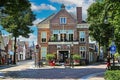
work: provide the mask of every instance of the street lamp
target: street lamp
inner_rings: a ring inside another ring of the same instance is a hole
[[[0,64],[1,62],[1,56],[2,58],[1,53],[1,39],[0,42]],[[1,31],[0,32],[0,36],[2,36]]]
[[[1,40],[0,42],[0,64],[1,62]]]
[[[73,61],[73,46],[74,46],[72,41],[71,45],[71,49],[70,58],[70,65],[73,69],[73,64],[74,66]]]
[[[112,32],[112,37],[113,35],[112,43],[112,47],[114,45],[115,47],[115,41],[114,43],[115,38],[114,31],[115,30],[113,25]],[[111,18],[113,22],[113,16],[111,17],[105,18],[104,23],[106,24],[110,24],[108,22],[108,18]],[[112,54],[113,62],[113,66],[115,66],[115,64],[114,53]],[[110,49],[111,51],[111,48]],[[115,50],[115,49],[114,48],[114,50]]]
[[[40,49],[40,45],[38,44],[36,45],[35,58],[35,66],[37,62],[38,64],[40,60],[40,52],[39,54]]]

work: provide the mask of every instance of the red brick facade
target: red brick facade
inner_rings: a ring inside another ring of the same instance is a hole
[[[55,54],[56,58],[57,61],[61,61],[63,62],[66,60],[64,59],[69,59],[71,54],[79,54],[80,56],[83,55],[84,59],[89,59],[89,39],[88,24],[86,23],[82,23],[82,9],[81,7],[77,7],[77,10],[80,12],[77,12],[77,16],[79,16],[80,17],[76,17],[79,19],[73,18],[75,17],[70,14],[70,12],[69,14],[65,8],[61,8],[61,10],[56,14],[52,15],[44,20],[38,24],[38,44],[40,45],[40,49],[38,55],[39,53],[38,57],[38,60],[44,59],[42,58],[45,57],[45,54]],[[80,46],[84,46],[85,48],[84,47],[85,51],[85,54],[80,52]],[[61,24],[60,22],[60,18],[65,18],[66,20],[65,24]],[[83,36],[83,37],[84,42],[80,42],[80,35]],[[52,37],[53,35],[55,39],[53,40],[52,41]],[[80,31],[83,31],[83,34],[80,34]],[[44,35],[46,35],[45,39],[44,37]],[[44,34],[41,33],[44,32]],[[46,42],[41,42],[44,41]],[[84,37],[85,35],[85,39]],[[44,39],[42,39],[43,37]],[[41,50],[42,49],[44,50]]]

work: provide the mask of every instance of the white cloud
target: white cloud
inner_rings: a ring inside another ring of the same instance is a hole
[[[87,17],[87,10],[89,7],[94,1],[95,0],[86,0],[86,3],[85,0],[84,1],[82,5],[82,7],[83,19],[86,19]]]
[[[33,22],[34,26],[35,25],[39,23],[40,22],[46,18],[38,18],[34,21]]]
[[[83,16],[82,14],[84,21],[87,17],[87,10],[90,5],[95,1],[93,0],[73,0],[75,1],[71,0],[50,0],[50,1],[55,3],[64,4],[65,5],[67,10],[72,13],[76,13],[76,7],[82,7],[82,12]]]
[[[34,12],[35,11],[48,10],[55,10],[57,9],[53,6],[48,4],[43,4],[37,5],[33,3],[31,3],[31,8]]]
[[[60,3],[61,4],[66,4],[64,5],[68,6],[72,5],[81,6],[84,0],[49,0],[52,2]]]
[[[66,10],[71,13],[76,13],[76,7],[70,7],[70,8]]]
[[[30,46],[31,45],[32,45],[33,40],[35,45],[37,44],[37,36],[32,34],[33,33],[29,34],[31,36],[29,38],[25,38],[21,36],[20,35],[18,39],[21,41],[28,41]]]

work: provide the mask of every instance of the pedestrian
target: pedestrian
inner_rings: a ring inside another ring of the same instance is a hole
[[[110,69],[111,64],[110,61],[110,55],[108,55],[107,58],[107,69]]]

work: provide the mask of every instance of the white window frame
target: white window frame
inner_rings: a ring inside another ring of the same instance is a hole
[[[82,42],[86,42],[86,32],[84,31],[80,31],[79,34],[79,41]]]
[[[80,55],[82,59],[86,59],[86,46],[80,46],[79,50],[80,48]]]
[[[65,17],[60,17],[60,24],[66,24],[67,22],[67,18]]]
[[[47,51],[47,47],[41,47],[41,59],[46,59]]]
[[[47,32],[43,31],[41,33],[41,42],[43,43],[47,42],[47,36]],[[43,38],[46,39],[45,41],[42,40]]]

